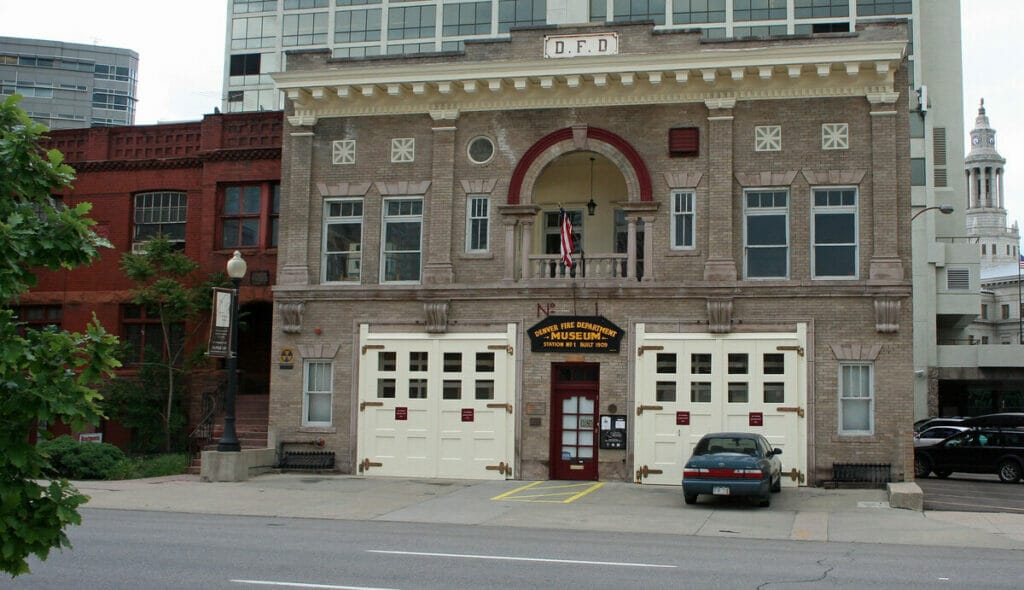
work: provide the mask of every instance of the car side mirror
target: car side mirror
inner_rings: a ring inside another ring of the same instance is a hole
[[[778,448],[774,448],[771,452],[772,455],[781,455],[782,453],[782,449]]]

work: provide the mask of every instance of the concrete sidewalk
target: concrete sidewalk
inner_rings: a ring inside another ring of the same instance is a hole
[[[703,498],[697,505],[685,506],[678,486],[644,486],[622,482],[605,482],[593,487],[593,482],[543,482],[523,490],[534,482],[443,480],[286,473],[262,475],[242,482],[204,483],[194,474],[137,480],[73,482],[90,499],[85,508],[137,510],[272,517],[396,521],[406,522],[634,532],[767,539],[985,547],[1024,550],[1024,514],[915,511],[890,508],[886,491],[809,488],[787,488],[773,497],[771,508],[757,508],[739,498],[721,502]],[[566,489],[579,497],[567,503]]]

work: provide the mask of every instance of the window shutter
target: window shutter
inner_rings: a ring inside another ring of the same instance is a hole
[[[675,128],[669,129],[669,153],[670,157],[695,157],[699,155],[699,129],[695,127],[688,127],[686,128]]]

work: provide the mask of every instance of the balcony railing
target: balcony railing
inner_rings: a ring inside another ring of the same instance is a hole
[[[527,279],[616,279],[627,278],[627,253],[615,253],[591,255],[574,254],[575,269],[570,270],[562,261],[560,255],[556,254],[546,255],[533,255],[528,257]],[[642,279],[642,261],[638,261],[636,277]]]

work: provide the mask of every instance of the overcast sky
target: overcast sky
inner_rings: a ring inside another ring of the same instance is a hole
[[[227,0],[176,0],[164,3],[141,2],[137,0],[0,0],[0,36],[46,39],[132,49],[140,54],[137,124],[142,124],[199,119],[221,104],[222,77],[227,8]],[[997,150],[1006,160],[1006,188],[1008,223],[1018,220],[1024,226],[1024,111],[1018,104],[1024,91],[1024,68],[1014,60],[1024,58],[1024,40],[1020,26],[1024,21],[1024,0],[963,0],[963,43],[965,134],[973,128],[980,97],[984,97],[991,124],[997,131]]]

